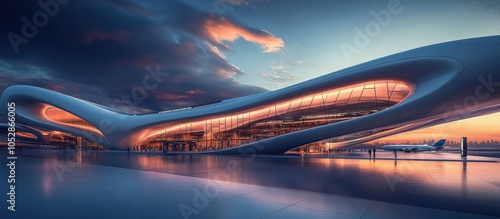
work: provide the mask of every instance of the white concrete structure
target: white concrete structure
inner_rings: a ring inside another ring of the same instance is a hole
[[[87,138],[108,148],[125,150],[141,144],[147,145],[160,144],[181,151],[210,152],[227,154],[272,153],[282,153],[299,146],[331,138],[338,138],[337,147],[368,141],[385,136],[434,125],[496,112],[500,110],[500,36],[495,36],[456,41],[428,46],[392,55],[332,73],[279,90],[231,99],[208,105],[170,112],[136,116],[124,114],[114,110],[49,90],[30,86],[14,85],[5,90],[1,98],[2,107],[12,101],[16,103],[18,121],[30,127],[48,130],[56,130]],[[67,113],[63,118],[56,118],[59,113]]]

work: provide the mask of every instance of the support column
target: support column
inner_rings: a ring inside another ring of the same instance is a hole
[[[461,156],[462,158],[466,158],[467,156],[467,137],[462,137],[461,140]]]

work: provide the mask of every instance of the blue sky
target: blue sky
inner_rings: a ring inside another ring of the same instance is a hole
[[[225,11],[224,16],[232,17],[250,26],[261,28],[268,31],[285,42],[285,46],[280,52],[263,54],[257,46],[242,40],[237,41],[231,45],[231,51],[226,53],[228,60],[242,69],[245,74],[237,79],[243,82],[272,90],[280,88],[351,66],[388,55],[423,46],[454,40],[500,34],[500,4],[495,1],[414,1],[404,0],[398,1],[381,0],[377,1],[325,1],[247,1],[247,4],[237,5],[230,5],[234,9]],[[350,60],[346,58],[340,46],[341,42],[354,45],[355,27],[363,30],[368,22],[377,21],[372,15],[371,11],[378,13],[382,10],[388,11],[389,2],[395,2],[400,13],[392,15],[386,27],[381,26],[378,34],[370,39],[370,43],[358,53],[351,55]],[[196,5],[207,10],[213,9],[212,1],[205,1]],[[262,72],[272,76],[266,78],[258,73]]]

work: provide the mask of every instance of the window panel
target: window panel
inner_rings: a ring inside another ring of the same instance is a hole
[[[411,88],[403,84],[392,81],[374,81],[356,85],[323,91],[312,95],[295,98],[247,112],[233,115],[228,115],[206,120],[194,121],[188,125],[179,125],[166,130],[177,130],[177,135],[164,131],[164,138],[167,142],[169,136],[175,135],[181,141],[193,141],[195,146],[191,149],[196,151],[205,150],[219,150],[261,140],[283,134],[359,117],[380,111],[404,99],[410,92]]]

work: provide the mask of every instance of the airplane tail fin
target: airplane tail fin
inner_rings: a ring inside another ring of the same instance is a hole
[[[443,147],[443,146],[446,141],[446,139],[440,139],[440,140],[433,144],[432,146],[439,147]]]

